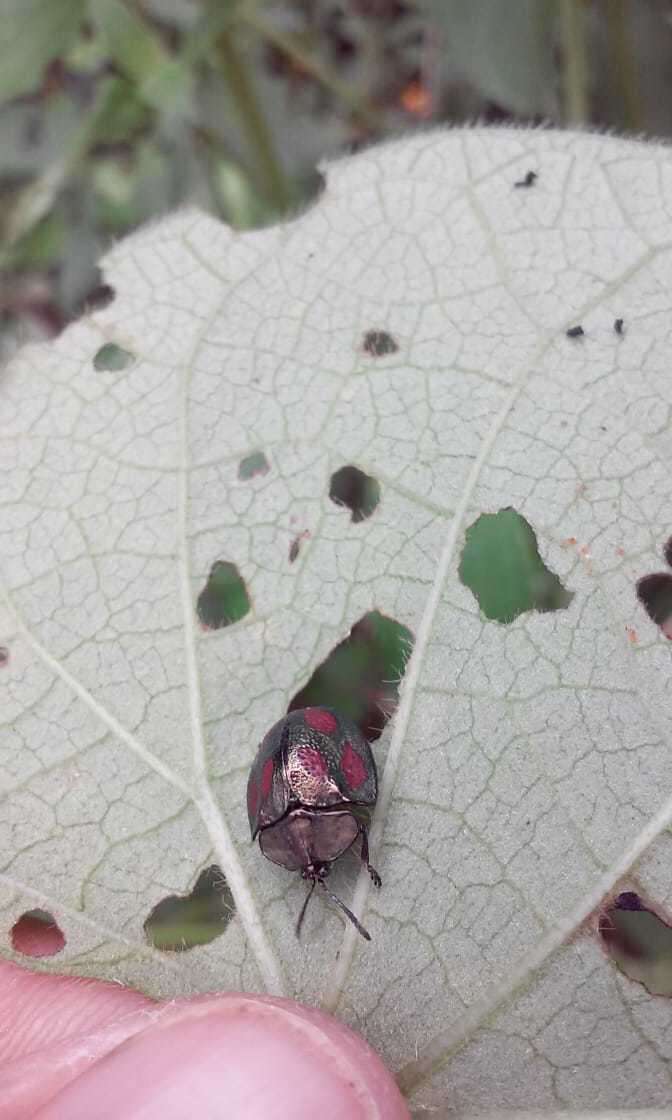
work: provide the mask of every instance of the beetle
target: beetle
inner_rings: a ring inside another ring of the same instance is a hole
[[[332,708],[315,706],[291,711],[272,726],[259,744],[247,783],[247,807],[252,840],[259,836],[260,850],[270,861],[291,870],[300,870],[302,878],[311,884],[297,921],[296,933],[299,937],[308,903],[318,883],[347,916],[364,938],[370,941],[370,935],[347,906],[325,886],[333,863],[361,837],[361,857],[375,886],[381,887],[381,878],[369,862],[368,825],[378,792],[376,765],[369,744],[355,723]]]

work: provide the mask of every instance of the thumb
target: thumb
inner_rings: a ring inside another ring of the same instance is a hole
[[[37,1114],[36,1120],[116,1120],[122,1115],[126,1120],[180,1120],[189,1115],[202,1120],[316,1120],[408,1120],[409,1113],[390,1074],[367,1044],[343,1024],[316,1010],[277,998],[231,994],[172,1003],[143,1011],[148,1025],[118,1046],[71,1083]]]

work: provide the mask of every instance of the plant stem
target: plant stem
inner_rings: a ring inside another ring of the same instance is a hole
[[[641,110],[636,71],[632,55],[631,44],[632,40],[628,33],[626,4],[624,0],[610,0],[605,6],[605,12],[611,64],[614,83],[619,92],[622,109],[622,126],[626,129],[637,131],[641,129]]]
[[[585,125],[589,119],[588,88],[588,73],[586,53],[584,17],[582,0],[561,0],[559,12],[561,37],[563,47],[564,111],[565,125]]]
[[[243,21],[260,36],[270,42],[291,59],[304,71],[316,80],[347,106],[355,120],[372,130],[377,130],[380,126],[380,115],[346,82],[342,81],[330,68],[312,54],[306,51],[294,36],[285,33],[266,21],[253,4],[239,9],[239,18]]]
[[[222,74],[228,85],[244,128],[247,140],[254,151],[265,194],[271,203],[281,212],[287,209],[291,201],[291,190],[275,150],[271,134],[262,110],[248,70],[242,61],[230,33],[226,32],[218,39],[217,50],[222,66]]]

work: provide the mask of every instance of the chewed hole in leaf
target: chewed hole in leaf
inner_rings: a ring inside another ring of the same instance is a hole
[[[382,357],[397,352],[399,348],[397,343],[391,334],[384,330],[376,329],[371,329],[366,332],[364,336],[362,345],[365,352],[373,357]]]
[[[4,646],[0,646],[0,668],[6,667],[9,663],[10,657],[10,653],[8,648]]]
[[[568,608],[574,594],[564,588],[559,578],[546,567],[539,554],[536,535],[527,520],[510,506],[494,514],[483,514],[468,528],[459,568],[460,579],[474,594],[484,615],[489,619],[508,624],[525,611],[536,610],[545,612]]]
[[[87,311],[96,311],[104,309],[112,303],[116,297],[116,291],[111,285],[101,282],[94,287],[87,295],[85,303]]]
[[[636,587],[637,597],[653,622],[659,626],[662,632],[668,639],[672,639],[672,575],[662,572],[657,572],[640,578],[637,582]],[[668,566],[672,567],[672,536],[666,540],[663,549],[663,555]]]
[[[255,451],[242,459],[239,464],[238,471],[238,479],[246,481],[256,476],[266,474],[270,469],[270,465],[263,451]]]
[[[413,645],[413,636],[405,626],[377,611],[372,611],[363,616],[352,628],[348,637],[338,644],[315,671],[306,685],[292,699],[287,711],[305,707],[322,706],[335,708],[351,718],[370,742],[379,738],[387,722],[396,710],[400,683]]]
[[[216,561],[211,568],[207,583],[199,595],[197,602],[197,614],[202,625],[207,629],[217,629],[230,625],[244,617],[250,611],[250,601],[245,584],[236,565],[227,561]]]
[[[36,958],[54,956],[64,948],[66,941],[65,937],[53,916],[48,912],[38,908],[26,912],[16,921],[11,931],[11,944],[15,951],[23,955]]]
[[[376,479],[366,474],[355,466],[346,466],[341,468],[331,476],[329,494],[330,499],[337,504],[345,506],[351,510],[351,521],[357,523],[371,516],[380,501],[380,486]]]
[[[621,970],[631,979],[643,984],[652,995],[672,996],[672,928],[660,917],[646,906],[635,892],[623,892],[600,916],[598,926],[599,933],[607,952]]]
[[[152,910],[144,924],[144,928],[147,939],[154,947],[163,951],[183,951],[209,943],[222,934],[235,913],[235,905],[232,894],[225,877],[217,865],[212,865],[201,873],[191,893],[185,896],[171,895],[159,902]]]
[[[639,579],[636,585],[637,596],[650,618],[659,626],[666,637],[672,638],[672,576],[665,573],[654,573]]]
[[[99,371],[120,371],[126,369],[134,360],[134,355],[120,346],[114,343],[106,343],[96,353],[93,360],[94,368]]]

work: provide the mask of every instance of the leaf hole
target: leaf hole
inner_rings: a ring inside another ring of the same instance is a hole
[[[351,522],[358,523],[372,515],[380,501],[380,485],[376,479],[366,474],[356,467],[349,465],[341,468],[332,474],[330,482],[329,496],[332,501],[339,505],[345,506],[351,510]]]
[[[672,996],[672,927],[661,917],[646,905],[636,892],[622,892],[599,916],[598,931],[606,951],[618,967],[631,979],[640,983],[653,995]]]
[[[116,290],[109,284],[104,282],[102,270],[88,267],[86,271],[86,290],[76,299],[70,319],[76,319],[81,316],[102,310],[111,304],[116,297]]]
[[[640,602],[653,622],[660,627],[661,631],[666,638],[672,639],[672,575],[664,572],[655,572],[641,578],[636,582],[636,593]],[[663,555],[666,563],[672,568],[672,536],[663,545]]]
[[[558,576],[547,568],[539,554],[536,535],[528,521],[510,506],[494,514],[483,514],[468,528],[459,568],[459,578],[473,593],[483,613],[488,619],[510,624],[522,613],[532,610],[546,612],[568,608],[574,594],[564,588]]]
[[[198,596],[197,605],[198,618],[205,629],[219,629],[239,621],[249,612],[251,605],[245,584],[236,565],[230,562],[219,560],[212,565],[206,585]]]
[[[85,300],[85,309],[90,312],[102,310],[110,305],[116,297],[116,290],[110,285],[101,281],[88,294]]]
[[[238,468],[238,479],[246,481],[256,476],[265,475],[270,469],[270,465],[263,451],[259,450],[251,453],[240,461]]]
[[[96,353],[93,360],[94,368],[98,371],[111,371],[115,372],[123,370],[129,366],[135,359],[133,354],[115,343],[105,343]]]
[[[335,647],[317,668],[307,683],[292,699],[287,710],[310,707],[332,707],[342,712],[357,724],[365,737],[371,742],[379,738],[397,706],[400,685],[414,642],[412,632],[400,623],[377,610],[364,615],[352,628],[348,636]]]
[[[148,942],[161,951],[180,952],[210,943],[224,932],[235,912],[235,904],[225,876],[217,865],[211,865],[200,874],[192,891],[186,895],[171,895],[160,901],[152,910],[144,923],[144,930]]]
[[[62,950],[66,943],[65,937],[52,914],[42,909],[37,908],[26,912],[16,921],[11,931],[11,944],[15,951],[29,957],[37,958],[54,956]]]
[[[364,334],[362,346],[364,351],[371,356],[376,358],[385,356],[397,352],[399,348],[397,343],[391,334],[384,330],[378,329],[370,329]]]

